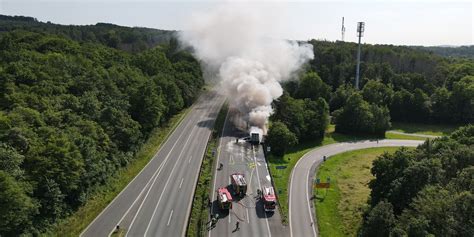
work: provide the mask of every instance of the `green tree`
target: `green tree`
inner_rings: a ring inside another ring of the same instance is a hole
[[[296,92],[296,98],[308,98],[314,100],[315,100],[319,97],[321,97],[325,99],[325,100],[329,100],[331,88],[323,82],[317,73],[313,72],[309,72],[309,73],[304,74],[299,83],[298,88]]]
[[[148,75],[151,76],[161,73],[167,73],[172,71],[172,65],[170,61],[166,57],[165,53],[159,47],[143,52],[135,57],[134,62],[135,65]]]
[[[452,116],[451,99],[451,92],[446,89],[448,88],[442,87],[441,88],[437,88],[431,97],[432,108],[433,112],[432,115],[434,120],[438,122],[448,122],[450,121]]]
[[[386,130],[391,126],[390,121],[390,117],[387,109],[364,101],[362,97],[358,92],[350,96],[343,108],[334,112],[336,128],[335,128],[337,132],[343,133],[366,134],[373,134],[381,136],[384,135]]]
[[[454,118],[459,122],[470,123],[474,122],[474,76],[465,76],[459,81],[454,83],[453,88],[452,97],[451,95],[452,101],[453,106],[454,104],[454,114],[453,118]]]
[[[298,141],[295,135],[288,129],[284,123],[278,121],[274,121],[271,126],[267,136],[266,141],[271,148],[272,153],[278,156],[283,156],[288,148],[298,143]]]
[[[393,92],[392,88],[386,85],[379,81],[373,80],[369,80],[364,86],[361,93],[365,101],[381,106],[389,106],[391,103],[393,95],[394,92]]]
[[[349,84],[344,84],[340,86],[339,86],[335,92],[331,94],[330,105],[330,110],[333,111],[337,110],[343,107],[346,103],[349,97],[354,93],[355,93],[355,90],[353,86]]]
[[[272,120],[283,122],[289,130],[293,133],[299,138],[306,132],[304,113],[305,115],[304,104],[304,100],[295,99],[290,96],[285,92],[279,99],[279,100],[275,102],[276,111],[274,115],[272,115]]]
[[[396,223],[396,219],[393,213],[393,209],[391,204],[385,201],[381,201],[372,209],[370,211],[364,219],[362,229],[361,227],[360,235],[366,237],[386,237],[390,236],[390,232]]]
[[[13,177],[17,179],[23,176],[24,171],[21,168],[21,167],[22,162],[23,164],[24,156],[20,154],[13,148],[5,144],[0,142],[0,170],[1,170],[7,173]]]
[[[370,104],[370,111],[372,115],[372,120],[370,125],[369,126],[371,127],[370,132],[379,136],[384,136],[386,131],[391,127],[390,117],[389,112],[389,110],[385,107],[378,106],[374,104]]]
[[[32,216],[36,213],[37,207],[33,200],[29,196],[24,186],[4,171],[0,170],[0,231],[0,235],[5,236],[18,236],[31,226],[32,222],[31,221]]]
[[[329,107],[325,100],[320,97],[315,101],[307,99],[304,100],[305,103],[304,108],[306,112],[304,114],[305,127],[306,129],[302,136],[307,140],[323,139],[326,129],[329,124]]]

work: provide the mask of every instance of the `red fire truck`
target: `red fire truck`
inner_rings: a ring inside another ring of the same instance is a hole
[[[219,208],[223,210],[227,210],[232,208],[232,197],[230,193],[227,188],[223,187],[224,188],[220,188],[217,190],[218,198]]]
[[[247,187],[247,183],[246,183],[244,175],[240,173],[235,173],[230,176],[231,180],[232,187],[235,195],[241,197],[245,196],[246,195]]]
[[[276,204],[276,198],[275,193],[273,187],[263,187],[263,190],[261,190],[260,195],[260,197],[263,202],[265,211],[269,212],[273,212],[275,210]]]

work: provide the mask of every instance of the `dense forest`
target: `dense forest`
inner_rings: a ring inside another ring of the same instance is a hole
[[[365,213],[362,227],[359,232],[360,236],[462,236],[469,237],[474,235],[474,126],[470,125],[459,129],[449,136],[433,140],[429,140],[414,150],[410,150],[402,148],[393,154],[386,153],[374,161],[371,171],[376,178],[369,183],[371,190],[369,203],[370,207]]]
[[[10,16],[0,15],[0,32],[6,32],[21,29],[41,33],[47,33],[57,35],[80,42],[85,42],[100,43],[104,45],[129,52],[139,52],[153,47],[159,44],[168,43],[174,36],[176,32],[172,31],[154,29],[139,27],[125,27],[107,23],[98,23],[95,25],[62,25],[49,22],[45,23],[31,17],[19,16]]]
[[[461,58],[467,58],[474,59],[474,45],[471,45],[467,46],[461,46],[457,47],[451,46],[431,46],[427,47],[421,46],[412,46],[412,49],[413,48],[430,52],[446,57]]]
[[[0,21],[1,28],[0,41],[0,236],[11,236],[40,233],[57,220],[66,216],[84,203],[95,188],[104,183],[113,176],[116,170],[130,162],[135,153],[153,129],[157,129],[173,115],[193,103],[204,83],[199,63],[189,53],[177,50],[176,41],[154,47],[145,47],[135,54],[118,49],[102,38],[113,30],[122,36],[129,34],[144,38],[150,37],[149,33],[143,33],[138,29],[103,25],[80,27],[60,26],[32,21],[24,21],[18,27],[3,17]],[[94,38],[76,38],[76,32]]]
[[[304,118],[306,111],[320,111],[319,116],[327,113],[323,108],[323,103],[328,103],[332,121],[336,126],[336,131],[342,133],[384,136],[385,131],[391,127],[391,122],[402,122],[452,124],[469,124],[474,122],[474,60],[445,58],[423,50],[416,50],[410,47],[385,45],[363,45],[361,55],[361,73],[360,91],[353,88],[356,63],[355,57],[357,48],[355,43],[321,41],[311,40],[314,50],[315,57],[300,74],[298,79],[284,84],[285,94],[274,103],[275,113],[272,118],[273,122],[278,121],[283,123],[290,133],[288,138],[296,137],[287,144],[295,144],[299,141],[320,139],[323,133],[325,121],[318,118],[318,123],[310,121],[309,118]],[[320,109],[308,110],[306,104],[318,103]],[[278,123],[279,137],[282,133],[282,126]],[[273,134],[270,128],[269,138]]]

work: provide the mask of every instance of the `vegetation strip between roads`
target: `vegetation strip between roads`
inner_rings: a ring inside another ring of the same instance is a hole
[[[208,142],[202,163],[193,199],[191,212],[188,223],[186,234],[186,236],[204,236],[206,232],[206,223],[208,219],[209,211],[208,201],[211,185],[213,166],[214,168],[214,161],[217,156],[217,148],[227,113],[228,109],[227,102],[221,108],[218,115],[210,138]]]

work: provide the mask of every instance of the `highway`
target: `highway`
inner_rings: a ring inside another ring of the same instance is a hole
[[[323,161],[323,156],[328,157],[348,151],[376,147],[391,147],[408,146],[413,147],[421,144],[425,141],[407,140],[387,140],[350,142],[338,143],[329,145],[314,149],[303,156],[297,163],[293,169],[290,180],[289,195],[289,210],[290,232],[290,236],[294,237],[307,236],[318,236],[317,225],[314,215],[313,202],[310,198],[312,195],[313,175],[314,177],[316,167]]]
[[[109,236],[118,225],[125,230],[127,236],[183,236],[186,230],[196,184],[202,160],[209,137],[218,112],[225,99],[213,91],[202,94],[183,120],[146,166],[126,187],[97,217],[80,235],[84,237],[94,237]]]
[[[245,137],[249,135],[247,131],[246,124],[240,115],[236,110],[230,109],[225,122],[220,142],[218,153],[217,164],[223,163],[223,170],[214,170],[213,188],[210,195],[213,201],[211,212],[214,214],[219,213],[220,218],[215,228],[209,230],[208,237],[237,236],[271,236],[276,237],[289,235],[288,229],[282,225],[281,218],[278,207],[274,213],[269,212],[265,213],[263,209],[263,204],[257,199],[257,189],[262,189],[263,186],[271,186],[271,181],[264,155],[262,146],[253,146],[242,139],[241,138],[237,144],[236,139]],[[235,172],[244,173],[248,187],[246,196],[238,202],[234,201],[232,209],[227,213],[218,210],[216,189],[230,185],[230,175]],[[240,230],[236,231],[236,224],[239,220]]]

